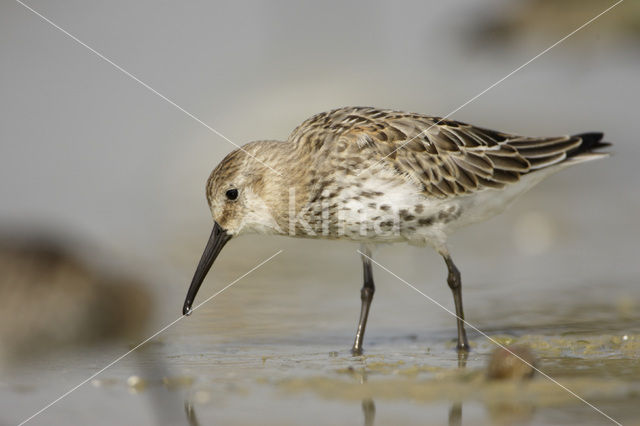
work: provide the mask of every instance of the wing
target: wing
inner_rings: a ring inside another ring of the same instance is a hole
[[[418,114],[363,107],[349,107],[322,113],[308,119],[295,129],[288,140],[294,142],[297,148],[318,151],[324,149],[344,158],[349,167],[363,170],[374,165],[385,165],[421,185],[425,194],[442,198],[469,193],[486,188],[499,188],[519,181],[521,176],[563,161],[581,146],[583,138],[579,136],[546,137],[536,138],[513,135],[473,126],[461,122]],[[363,160],[358,164],[352,162],[353,157]]]

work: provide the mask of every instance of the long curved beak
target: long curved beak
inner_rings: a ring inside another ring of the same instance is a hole
[[[190,315],[192,311],[192,305],[198,291],[205,277],[219,253],[231,237],[216,221],[203,254],[200,260],[188,291],[183,308],[183,315]]]

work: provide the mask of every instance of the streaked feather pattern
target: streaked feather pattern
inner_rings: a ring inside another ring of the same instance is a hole
[[[422,192],[426,195],[442,198],[471,193],[486,188],[500,188],[519,181],[521,176],[559,163],[574,155],[579,155],[608,144],[600,142],[601,134],[590,134],[554,137],[525,137],[491,130],[452,120],[418,114],[364,107],[346,107],[318,114],[305,121],[293,131],[289,138],[299,150],[319,151],[326,150],[328,155],[337,154],[346,158],[356,156],[370,160],[356,166],[355,174],[369,167],[381,165],[397,172],[420,184]],[[590,146],[583,146],[585,137],[591,138]]]

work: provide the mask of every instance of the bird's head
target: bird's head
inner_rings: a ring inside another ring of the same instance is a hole
[[[214,222],[214,226],[190,286],[183,308],[183,315],[191,312],[193,301],[205,277],[221,250],[232,237],[247,233],[279,234],[283,232],[278,223],[287,191],[286,187],[283,183],[285,171],[278,160],[278,151],[281,151],[283,143],[275,141],[252,142],[226,156],[211,174],[206,184],[206,195]]]

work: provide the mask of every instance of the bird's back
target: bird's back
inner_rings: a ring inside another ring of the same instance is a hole
[[[419,190],[428,197],[446,198],[469,194],[489,188],[499,189],[518,182],[525,176],[564,163],[571,164],[601,157],[607,154],[592,152],[610,144],[602,142],[603,133],[587,133],[570,136],[546,137],[525,137],[482,128],[456,121],[426,115],[365,107],[346,107],[315,115],[304,122],[293,131],[288,139],[300,150],[319,157],[324,163],[328,157],[337,172],[361,174],[370,168],[392,171],[419,186]]]

